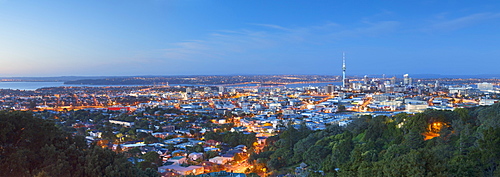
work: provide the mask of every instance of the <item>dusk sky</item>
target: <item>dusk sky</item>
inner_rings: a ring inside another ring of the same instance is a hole
[[[347,75],[365,75],[384,74],[388,75],[413,74],[442,74],[449,75],[500,74],[500,0],[464,1],[440,0],[394,1],[276,0],[79,0],[46,1],[36,0],[0,0],[0,76],[126,76],[149,75],[218,75],[241,74],[308,74],[341,75],[342,51],[346,52],[347,66]]]

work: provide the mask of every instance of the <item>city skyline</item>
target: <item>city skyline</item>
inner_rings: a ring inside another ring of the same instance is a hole
[[[500,26],[500,3],[493,1],[472,2],[462,1],[376,2],[363,1],[351,2],[321,1],[272,1],[164,1],[160,0],[139,2],[125,1],[90,1],[80,2],[52,1],[44,2],[2,0],[0,4],[0,39],[0,77],[37,76],[123,76],[146,75],[220,75],[243,74],[311,74],[342,75],[342,53],[345,52],[348,65],[347,75],[384,74],[388,76],[406,74],[476,75],[483,74],[500,74],[494,70],[500,62],[500,51],[496,50],[496,44],[500,38],[496,29]]]

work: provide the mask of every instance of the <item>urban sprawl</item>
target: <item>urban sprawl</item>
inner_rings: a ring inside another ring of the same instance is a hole
[[[294,80],[289,76],[282,78],[278,84],[252,82],[246,85],[207,85],[183,86],[165,83],[147,86],[59,87],[42,88],[35,90],[16,90],[6,89],[0,90],[0,109],[30,111],[37,117],[53,120],[63,129],[86,137],[88,143],[111,149],[118,152],[157,153],[163,162],[156,168],[162,176],[193,175],[208,174],[223,171],[227,174],[265,173],[266,169],[257,169],[247,160],[251,153],[259,153],[265,145],[266,139],[290,127],[297,128],[304,126],[312,130],[323,130],[329,125],[345,126],[358,117],[365,115],[380,115],[391,116],[401,113],[412,114],[422,112],[427,109],[450,110],[458,108],[491,105],[497,102],[499,90],[497,80],[477,79],[413,79],[407,74],[402,77],[377,78],[363,77],[344,79],[340,81],[339,77],[322,81],[337,81],[337,84],[327,84],[320,86],[309,86],[306,81],[301,80],[302,86],[290,87],[282,80]],[[222,132],[241,135],[236,141],[213,134]],[[139,163],[145,159],[131,155],[129,159],[132,163]],[[433,138],[437,134],[426,134],[426,139]]]

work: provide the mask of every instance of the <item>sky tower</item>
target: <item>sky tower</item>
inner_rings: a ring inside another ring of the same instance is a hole
[[[342,87],[345,88],[346,86],[346,72],[345,57],[345,52],[343,52],[343,56],[342,60],[343,58],[342,73],[343,71],[342,80]]]

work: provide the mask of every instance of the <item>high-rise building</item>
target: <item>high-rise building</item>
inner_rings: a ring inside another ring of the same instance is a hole
[[[190,94],[191,93],[193,92],[193,88],[191,87],[187,87],[186,89],[186,93]]]
[[[493,84],[485,82],[481,83],[477,83],[477,88],[482,91],[493,90]]]
[[[326,93],[330,94],[334,92],[335,88],[335,86],[331,84],[330,84],[326,86],[325,89]]]
[[[221,92],[225,92],[225,87],[223,86],[218,86],[218,91]]]
[[[345,56],[345,52],[343,52],[343,63],[342,67],[343,75],[342,80],[343,84],[342,87],[345,88],[346,88],[346,71]]]
[[[390,84],[394,85],[396,82],[396,78],[394,75],[390,80]]]
[[[408,74],[404,74],[403,77],[404,77],[403,81],[403,85],[408,86],[408,85],[412,85],[412,80],[409,76]]]
[[[363,79],[364,84],[370,84],[369,79],[369,78],[366,74]]]

